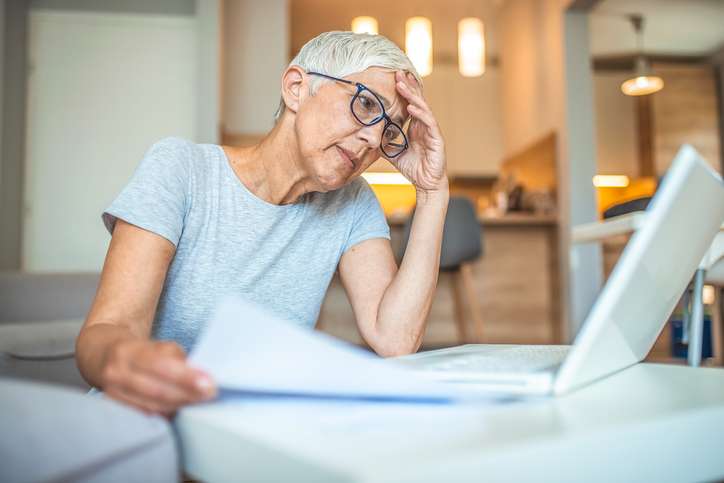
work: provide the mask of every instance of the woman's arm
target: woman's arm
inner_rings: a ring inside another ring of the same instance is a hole
[[[212,397],[216,391],[209,376],[186,365],[184,351],[175,343],[150,340],[151,326],[168,268],[175,252],[175,246],[165,238],[127,223],[119,219],[115,226],[95,299],[76,343],[76,361],[82,376],[91,384],[104,390],[109,396],[152,413],[171,414],[181,405]]]
[[[371,239],[354,246],[342,256],[339,266],[340,278],[350,299],[360,331],[364,339],[376,353],[386,357],[407,354],[417,351],[422,341],[427,318],[433,299],[437,283],[443,228],[449,196],[445,190],[430,196],[419,194],[417,207],[404,257],[398,271],[389,241],[385,239]]]

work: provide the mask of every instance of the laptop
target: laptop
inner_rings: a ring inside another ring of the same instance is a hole
[[[534,346],[493,344],[472,344],[398,357],[401,363],[434,380],[465,384],[470,388],[512,395],[560,395],[581,387],[640,362],[648,354],[724,220],[724,185],[721,178],[690,145],[683,145],[647,209],[644,223],[632,236],[571,346],[553,345]]]

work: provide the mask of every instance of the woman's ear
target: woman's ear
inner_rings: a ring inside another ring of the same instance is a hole
[[[282,75],[282,97],[287,108],[294,113],[298,111],[300,103],[306,95],[307,91],[307,77],[305,71],[298,66],[289,66]]]

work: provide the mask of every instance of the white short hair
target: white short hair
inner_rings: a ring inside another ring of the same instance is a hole
[[[382,35],[359,34],[348,31],[329,31],[321,34],[306,43],[288,66],[296,65],[308,72],[317,72],[341,78],[353,74],[361,72],[371,67],[379,67],[410,72],[414,75],[418,82],[422,85],[422,79],[406,54],[394,43]],[[325,79],[315,76],[310,79],[310,93],[314,95],[322,82],[329,82]],[[279,120],[286,107],[282,96],[274,118],[275,123]]]

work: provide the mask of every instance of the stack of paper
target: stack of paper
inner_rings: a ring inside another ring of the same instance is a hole
[[[238,298],[230,298],[221,304],[203,331],[190,356],[191,364],[209,373],[223,392],[236,391],[251,393],[342,398],[425,400],[441,402],[453,400],[461,396],[455,387],[427,380],[393,360],[386,360],[362,349],[319,332],[279,319],[262,308]]]

